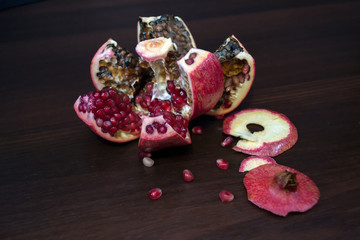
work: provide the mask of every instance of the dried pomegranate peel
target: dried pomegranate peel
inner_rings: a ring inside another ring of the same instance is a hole
[[[242,152],[247,154],[259,156],[269,156],[271,157],[276,156],[289,149],[295,144],[298,138],[297,130],[293,123],[284,115],[277,112],[264,109],[246,109],[231,115],[224,119],[223,126],[223,133],[237,137],[241,138],[233,148],[236,151]],[[248,127],[250,124],[260,125],[263,129],[262,131],[251,132]]]
[[[320,193],[318,188],[314,182],[306,175],[294,169],[278,164],[265,164],[253,169],[246,174],[243,181],[246,189],[247,190],[248,200],[259,207],[269,211],[277,215],[286,217],[289,212],[305,212],[312,208],[318,201],[320,197]]]

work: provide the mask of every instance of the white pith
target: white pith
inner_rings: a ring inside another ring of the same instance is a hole
[[[287,137],[290,133],[290,127],[287,121],[286,121],[279,116],[270,112],[261,110],[256,111],[244,112],[236,116],[231,124],[230,136],[231,135],[242,138],[237,142],[236,146],[243,149],[255,149],[261,147],[265,143],[275,142],[283,139]],[[248,124],[257,124],[262,126],[265,130],[252,133],[250,131],[247,127]]]

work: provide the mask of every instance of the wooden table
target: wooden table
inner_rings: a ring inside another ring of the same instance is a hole
[[[0,95],[1,112],[0,125],[0,239],[200,239],[354,239],[359,236],[360,156],[360,94],[360,26],[359,1],[255,1],[188,1],[174,2],[137,0],[113,1],[97,1],[49,0],[0,11],[1,86]],[[183,18],[192,32],[199,48],[213,51],[231,34],[237,36],[256,60],[256,78],[249,95],[237,110],[256,107],[274,110],[286,114],[299,130],[299,140],[293,148],[275,158],[278,163],[300,170],[315,181],[321,192],[320,202],[307,213],[291,213],[285,219],[258,208],[248,201],[243,183],[244,175],[237,172],[241,161],[248,156],[220,146],[222,136],[222,121],[204,115],[196,119],[189,126],[201,125],[204,131],[203,135],[193,135],[191,146],[165,150],[152,154],[156,164],[151,168],[144,167],[138,157],[137,141],[124,144],[115,144],[102,140],[90,131],[74,112],[73,103],[80,94],[94,90],[89,73],[90,60],[100,45],[111,37],[130,50],[136,47],[136,23],[139,16],[159,15],[163,13],[173,13]],[[224,188],[234,193],[235,199],[230,203],[221,203],[217,195]],[[146,194],[152,187],[161,187],[164,193],[161,199],[152,202]],[[197,178],[193,183],[184,183],[181,171],[186,168],[191,169]],[[230,161],[230,168],[225,172],[217,168],[215,162],[219,157]]]

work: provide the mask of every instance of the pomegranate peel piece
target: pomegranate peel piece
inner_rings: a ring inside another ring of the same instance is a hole
[[[236,151],[242,152],[247,154],[259,156],[269,156],[271,157],[276,156],[289,149],[295,144],[298,138],[297,130],[293,123],[283,114],[264,109],[247,109],[236,113],[224,119],[223,126],[223,132],[226,134],[241,138],[233,148]],[[264,128],[262,131],[252,132],[248,129],[248,125],[252,124],[260,125]]]
[[[248,200],[260,208],[267,210],[277,215],[286,217],[289,212],[303,212],[307,211],[317,204],[320,197],[320,193],[318,188],[314,182],[306,175],[296,170],[289,167],[277,164],[265,164],[253,169],[246,174],[243,181],[246,189],[247,190]]]
[[[276,162],[273,158],[269,157],[250,156],[242,161],[239,170],[239,172],[246,172],[251,170],[259,166],[266,164],[276,164]]]

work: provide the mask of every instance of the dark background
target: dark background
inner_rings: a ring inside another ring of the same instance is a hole
[[[360,114],[359,108],[360,78],[360,28],[359,1],[227,1],[171,1],[157,0],[99,1],[49,0],[13,7],[3,4],[0,13],[0,189],[0,239],[270,239],[355,239],[360,233],[359,220],[360,174],[359,152]],[[75,114],[73,104],[80,94],[94,90],[90,79],[89,66],[93,54],[111,36],[121,45],[131,50],[136,47],[136,23],[139,16],[159,15],[164,13],[172,13],[183,18],[192,32],[198,47],[213,51],[231,34],[236,35],[256,60],[256,75],[254,84],[248,96],[237,110],[254,107],[271,109],[286,114],[299,130],[299,140],[293,148],[275,158],[278,163],[300,170],[313,179],[322,193],[319,203],[307,213],[292,213],[285,219],[258,208],[248,201],[242,181],[244,175],[238,173],[239,164],[247,155],[219,146],[222,138],[222,121],[203,115],[190,124],[203,126],[205,134],[192,136],[192,146],[164,150],[153,154],[154,168],[145,168],[138,157],[137,141],[124,144],[115,144],[104,141],[91,132]],[[224,188],[234,193],[235,201],[225,204],[220,202],[218,194]],[[153,187],[161,187],[164,193],[159,201],[150,201],[146,193]],[[181,173],[184,168],[192,170],[196,178],[193,183],[183,183]],[[230,161],[230,168],[226,171],[219,170],[214,162],[218,157]]]

